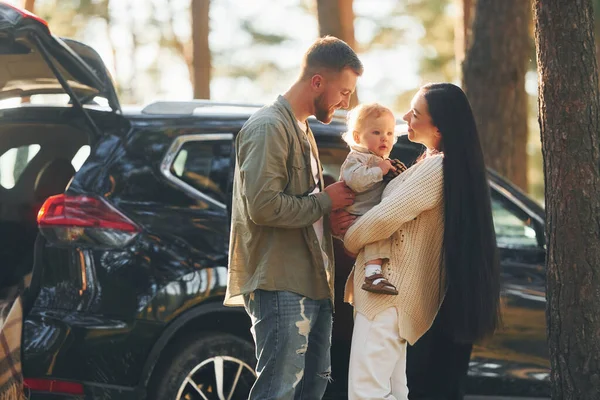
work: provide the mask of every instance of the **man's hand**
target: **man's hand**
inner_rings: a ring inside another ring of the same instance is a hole
[[[343,210],[339,210],[331,213],[330,216],[331,229],[334,236],[343,237],[350,226],[356,220],[356,216],[352,215],[347,212]]]
[[[342,180],[341,182],[337,182],[330,185],[325,188],[324,192],[328,194],[331,199],[332,203],[332,211],[338,210],[351,205],[354,203],[354,193]]]

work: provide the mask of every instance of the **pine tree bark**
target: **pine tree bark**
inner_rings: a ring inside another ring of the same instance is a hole
[[[529,53],[529,35],[528,30],[531,13],[531,6],[529,0],[477,0],[473,29],[472,45],[467,52],[463,67],[464,88],[469,97],[476,120],[487,165],[512,181],[524,190],[527,190],[527,94],[525,90],[525,78]]]
[[[194,99],[210,99],[211,61],[211,55],[209,43],[209,23],[210,21],[209,16],[210,0],[192,0],[191,4],[192,20],[193,74]]]
[[[472,40],[472,25],[474,17],[474,12],[476,0],[455,0],[455,3],[459,12],[457,17],[455,20],[455,27],[454,31],[455,35],[454,41],[455,59],[457,70],[457,74],[460,75],[460,79],[462,80],[462,65],[464,61],[466,53],[470,47]]]
[[[319,30],[319,36],[322,37],[328,35],[334,36],[346,42],[352,48],[356,51],[356,44],[354,32],[354,23],[353,0],[316,0]],[[350,108],[352,108],[358,104],[358,96],[356,91],[351,97]]]
[[[34,10],[35,4],[35,0],[23,0],[22,2],[22,6],[24,9],[33,13],[35,12]]]
[[[592,5],[594,9],[594,33],[595,37],[596,55],[596,62],[600,67],[600,0],[592,0]]]
[[[22,8],[32,13],[35,13],[35,0],[22,0]],[[19,160],[23,160],[23,156],[27,160],[28,154],[28,148],[27,150],[19,149],[17,155],[17,159]],[[21,103],[24,104],[30,103],[31,99],[29,96],[26,96],[21,98]],[[21,162],[23,161],[19,161],[17,162]]]
[[[547,308],[548,338],[552,371],[552,399],[592,400],[600,398],[600,245],[600,137],[600,101],[598,83],[598,67],[596,62],[592,3],[588,0],[535,0],[535,30],[539,79],[539,111],[545,178],[547,257]]]

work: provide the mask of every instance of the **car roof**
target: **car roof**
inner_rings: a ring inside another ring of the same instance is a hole
[[[133,120],[161,120],[168,119],[188,122],[199,119],[206,120],[237,121],[240,126],[254,113],[264,105],[258,104],[237,103],[229,102],[222,102],[207,100],[190,100],[188,101],[157,101],[144,106],[122,106],[123,114],[126,117]],[[322,124],[313,117],[309,117],[309,121],[315,134],[322,135],[334,134],[338,136],[346,127],[346,110],[337,110],[331,124]]]
[[[232,102],[223,102],[208,100],[190,100],[186,101],[155,101],[143,107],[135,106],[124,106],[124,114],[134,116],[142,116],[140,115],[159,117],[172,117],[176,116],[180,117],[205,116],[217,117],[221,116],[226,117],[233,117],[248,118],[255,112],[264,106],[264,104],[238,103]],[[343,110],[338,110],[334,113],[333,122],[340,122],[345,124],[347,111]]]

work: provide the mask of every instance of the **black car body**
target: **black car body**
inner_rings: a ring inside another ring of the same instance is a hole
[[[230,196],[235,136],[256,107],[199,101],[154,103],[140,110],[122,110],[109,75],[98,55],[86,45],[52,36],[44,23],[0,2],[0,100],[68,93],[70,103],[60,106],[19,105],[0,109],[0,164],[6,155],[27,152],[27,161],[11,166],[12,183],[0,187],[0,230],[3,262],[0,287],[25,280],[22,354],[24,375],[33,398],[180,399],[242,399],[254,380],[254,355],[249,320],[242,308],[225,308],[222,304],[226,286]],[[549,367],[545,339],[544,213],[541,207],[499,176],[490,171],[494,218],[502,261],[504,328],[489,341],[474,347],[468,385],[470,394],[542,397],[549,394]],[[336,307],[333,340],[333,382],[327,396],[343,398],[352,323],[352,309],[340,300]],[[339,136],[346,124],[338,118],[328,126],[311,119],[326,177],[335,181],[348,149]],[[411,165],[423,150],[401,137],[391,156]],[[337,294],[341,293],[351,263],[337,242]]]

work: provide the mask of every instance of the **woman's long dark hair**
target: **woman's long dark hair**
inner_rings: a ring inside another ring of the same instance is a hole
[[[472,342],[492,334],[500,322],[499,304],[500,278],[495,234],[492,217],[489,184],[481,146],[473,114],[465,93],[457,86],[446,82],[425,85],[422,89],[433,123],[442,135],[445,215],[444,248],[445,277],[447,291],[439,316],[448,332],[459,342]]]

